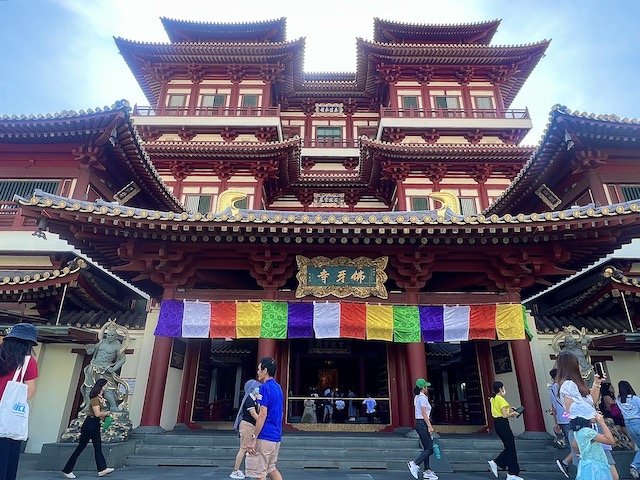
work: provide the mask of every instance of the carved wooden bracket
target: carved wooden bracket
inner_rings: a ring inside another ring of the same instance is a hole
[[[401,70],[399,66],[391,65],[386,65],[382,63],[376,64],[376,73],[377,71],[376,80],[377,83],[384,83],[390,85],[396,83],[399,79],[401,75]]]
[[[351,208],[355,207],[360,200],[362,196],[361,192],[351,190],[347,192],[346,191],[344,198],[346,204]]]
[[[313,192],[310,191],[306,189],[301,191],[297,192],[297,198],[304,207],[307,207],[313,203],[314,197]]]
[[[381,166],[382,166],[382,177],[389,180],[398,181],[404,181],[410,174],[411,170],[406,164],[402,163],[398,164],[394,164],[390,162],[383,162]]]
[[[495,86],[499,86],[503,84],[508,81],[511,77],[517,73],[517,67],[513,64],[510,69],[503,66],[491,69],[487,79]]]
[[[470,144],[478,144],[481,140],[483,138],[483,134],[480,130],[476,129],[475,131],[471,131],[464,134],[464,138],[468,140]]]
[[[279,170],[277,161],[270,161],[264,162],[258,162],[251,164],[251,172],[256,180],[277,179]]]
[[[250,274],[263,289],[282,287],[291,276],[295,269],[294,256],[283,253],[273,253],[269,247],[261,251],[250,251],[249,258]]]
[[[435,263],[435,254],[418,251],[410,253],[401,253],[389,256],[389,275],[397,284],[401,288],[405,290],[418,290],[423,288],[428,280],[432,277]]]
[[[304,114],[308,116],[312,115],[315,111],[315,100],[310,98],[306,98],[301,101],[301,108]]]
[[[230,163],[226,162],[219,162],[212,166],[213,173],[221,180],[227,180],[231,178],[235,172],[233,168]]]
[[[71,152],[74,157],[82,166],[95,168],[101,170],[105,170],[105,168],[100,161],[104,156],[104,149],[95,145],[83,144]]]
[[[440,137],[440,133],[434,129],[430,129],[432,130],[427,131],[422,134],[422,138],[429,144],[436,144]]]
[[[518,132],[515,130],[511,130],[506,132],[502,132],[500,135],[501,140],[506,144],[509,145],[515,145],[517,141],[518,141],[520,136]]]
[[[261,127],[256,130],[255,135],[256,139],[261,143],[269,142],[277,138],[277,129],[274,127]]]
[[[346,115],[352,115],[356,113],[358,109],[358,108],[357,104],[355,100],[351,98],[348,98],[347,100],[343,102],[343,110]]]
[[[301,159],[301,166],[303,170],[303,171],[307,171],[311,169],[315,166],[316,162],[313,158],[305,157]]]
[[[198,64],[191,64],[187,66],[187,73],[191,81],[195,84],[199,84],[203,81],[206,76],[206,69],[202,66]]]
[[[492,165],[478,165],[472,167],[471,172],[471,176],[476,182],[480,184],[484,184],[490,177],[492,173]]]
[[[176,180],[182,180],[190,175],[193,171],[193,167],[187,163],[183,161],[174,161],[170,164],[169,168],[172,175]]]
[[[455,72],[455,77],[459,84],[465,86],[469,84],[473,80],[474,74],[474,69],[470,67],[462,67]]]
[[[265,82],[271,83],[278,82],[282,80],[282,74],[285,68],[283,63],[279,63],[275,65],[265,65],[261,66],[260,71],[260,75],[261,79]]]
[[[181,139],[184,142],[188,142],[194,139],[197,134],[194,130],[185,128],[186,127],[181,127],[177,134]]]
[[[221,132],[220,134],[224,141],[229,143],[234,141],[238,136],[238,132],[234,129],[227,127],[225,127]]]
[[[417,70],[415,75],[418,82],[424,85],[428,84],[433,80],[435,73],[435,69],[430,66],[422,66]]]
[[[145,62],[141,69],[148,74],[154,77],[154,79],[160,83],[165,84],[169,82],[175,75],[175,70],[168,66],[161,64],[154,64],[150,62]]]
[[[513,180],[514,180],[522,168],[518,166],[509,166],[511,167],[506,167],[502,168],[504,174],[508,179]]]
[[[399,143],[403,141],[405,137],[405,134],[401,129],[397,128],[385,128],[384,132],[386,137],[392,142],[395,143]]]
[[[590,149],[588,150],[581,150],[576,152],[571,162],[571,166],[574,174],[594,171],[606,164],[608,159],[608,155],[596,149]]]
[[[357,158],[347,158],[342,161],[343,168],[344,167],[347,171],[352,172],[356,170],[359,164],[359,159]]]
[[[246,74],[244,67],[237,65],[230,65],[227,70],[228,77],[232,83],[240,83],[244,78]]]
[[[139,130],[142,137],[145,141],[150,142],[154,142],[158,140],[162,136],[162,132],[158,129],[148,126],[141,126]]]
[[[424,175],[432,181],[430,182],[436,183],[440,182],[445,177],[447,173],[447,169],[446,165],[440,164],[435,165],[431,165],[427,167],[423,170]]]

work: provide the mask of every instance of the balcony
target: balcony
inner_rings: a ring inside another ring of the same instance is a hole
[[[304,138],[302,141],[302,148],[301,153],[303,157],[319,157],[330,158],[359,157],[359,145],[357,139],[343,139],[326,137],[328,138]]]
[[[162,107],[140,106],[136,105],[133,110],[133,115],[136,125],[152,127],[217,127],[244,128],[275,127],[278,131],[278,138],[282,140],[282,133],[279,107]]]
[[[454,130],[479,129],[483,131],[495,130],[496,131],[516,129],[523,130],[528,130],[532,128],[532,123],[527,109],[507,109],[503,110],[491,109],[449,109],[443,108],[427,109],[382,107],[380,111],[380,121],[378,130],[377,139],[380,139],[384,128],[397,128],[417,130],[424,129]]]

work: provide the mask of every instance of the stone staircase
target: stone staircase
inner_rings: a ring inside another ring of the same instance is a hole
[[[406,471],[406,462],[416,458],[421,451],[419,439],[398,434],[366,433],[323,434],[309,433],[285,433],[281,447],[278,464],[282,469],[333,469],[348,470],[352,469]],[[232,467],[238,448],[238,437],[232,432],[208,431],[176,431],[161,435],[134,435],[133,439],[138,442],[134,452],[126,457],[125,464],[135,466],[147,465],[178,466],[207,466]],[[438,439],[443,459],[430,458],[432,467],[436,472],[488,472],[487,460],[496,456],[502,449],[501,441],[496,436],[470,435],[457,435],[449,434]],[[561,475],[555,464],[555,456],[564,452],[553,448],[549,440],[517,440],[520,464],[524,472],[552,472]]]

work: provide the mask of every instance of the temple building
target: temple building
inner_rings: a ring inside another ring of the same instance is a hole
[[[556,105],[540,146],[520,145],[533,125],[527,109],[511,106],[522,86],[546,51],[549,41],[507,47],[490,44],[500,21],[452,25],[415,25],[375,19],[372,40],[358,39],[354,73],[304,73],[304,39],[286,40],[284,18],[263,22],[228,24],[162,19],[169,43],[146,43],[116,38],[115,43],[148,100],[148,106],[118,102],[111,108],[34,117],[0,118],[0,162],[11,161],[11,169],[0,171],[1,222],[7,234],[58,235],[90,260],[118,277],[100,273],[117,293],[104,308],[114,309],[126,298],[131,309],[150,296],[149,310],[131,350],[123,375],[136,383],[130,401],[133,424],[148,432],[174,429],[177,423],[193,429],[230,426],[246,380],[253,378],[259,358],[272,355],[279,365],[275,376],[286,392],[285,426],[292,430],[388,431],[413,425],[411,405],[415,380],[423,377],[432,383],[433,421],[441,432],[485,432],[493,426],[488,404],[491,385],[497,379],[506,384],[512,403],[525,406],[524,416],[513,423],[515,432],[546,432],[546,373],[555,358],[547,342],[567,324],[550,322],[553,312],[586,311],[575,289],[566,290],[560,303],[549,289],[638,237],[640,218],[639,127],[636,121],[576,114]],[[303,400],[326,390],[354,393],[355,415],[342,423],[301,424]],[[70,338],[77,323],[63,314],[38,317],[42,334],[51,326],[68,328],[64,342],[54,346],[43,340],[42,353],[54,348],[75,352]],[[633,303],[624,326],[616,316],[616,333],[632,333],[639,323],[636,292],[622,295]],[[76,354],[58,360],[70,370],[69,394],[75,396],[82,363]],[[375,422],[369,425],[360,408],[368,394],[378,402]],[[612,373],[627,375],[636,352],[607,366]],[[587,314],[571,324],[599,335],[605,327],[588,323]],[[611,264],[627,276],[635,263]],[[604,359],[615,344],[599,342]],[[17,313],[17,288],[7,300]],[[16,251],[0,250],[0,258],[21,255]],[[63,429],[68,411],[54,420]],[[81,321],[83,331],[100,324]],[[39,441],[56,441],[49,431]]]

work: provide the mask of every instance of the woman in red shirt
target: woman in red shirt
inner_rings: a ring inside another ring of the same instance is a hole
[[[23,365],[26,355],[30,357],[23,379],[28,388],[28,400],[35,394],[35,379],[39,376],[36,361],[31,355],[33,346],[37,345],[37,331],[33,325],[26,323],[15,324],[0,346],[0,399],[4,393],[7,383],[11,381],[17,369]],[[21,441],[7,438],[0,438],[0,480],[15,480],[17,471],[21,446]]]

